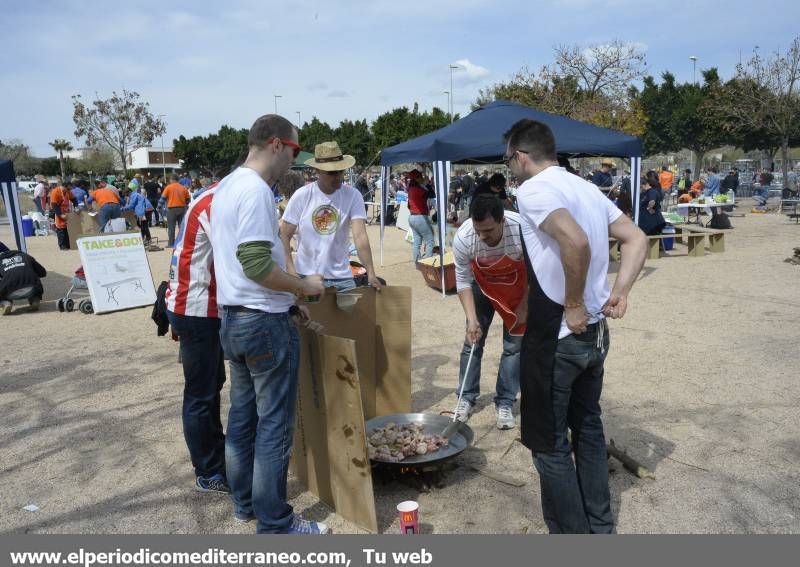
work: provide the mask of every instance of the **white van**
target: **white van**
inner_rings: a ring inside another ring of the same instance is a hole
[[[36,181],[17,181],[18,192],[23,192],[33,194],[35,188],[39,183]]]

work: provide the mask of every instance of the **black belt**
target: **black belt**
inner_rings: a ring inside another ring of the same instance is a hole
[[[276,315],[276,313],[270,313],[256,309],[251,308],[244,306],[226,306],[224,305],[220,307],[226,311],[239,312],[244,312],[264,314],[271,315]],[[299,314],[299,308],[295,305],[291,305],[288,311],[288,314],[294,316]]]

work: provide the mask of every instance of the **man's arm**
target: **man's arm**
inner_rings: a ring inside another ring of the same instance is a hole
[[[351,219],[351,228],[354,241],[358,254],[359,259],[366,269],[370,286],[380,290],[382,286],[375,273],[370,245],[366,229],[366,224],[364,219]]]
[[[562,208],[552,211],[541,224],[540,229],[553,238],[559,245],[561,260],[565,275],[565,315],[568,328],[573,332],[579,334],[585,331],[588,320],[588,316],[583,300],[584,291],[590,258],[590,248],[587,236],[566,209]]]
[[[281,219],[280,224],[280,238],[285,252],[286,262],[286,271],[288,274],[296,276],[297,274],[292,254],[291,241],[296,231],[297,227],[298,226]]]
[[[299,296],[308,295],[316,295],[323,292],[322,275],[312,275],[303,279],[282,270],[273,260],[271,254],[272,244],[264,241],[251,241],[239,245],[237,252],[237,257],[246,276],[253,281],[271,290],[289,292]]]
[[[646,236],[627,216],[623,215],[609,225],[609,236],[620,241],[621,245],[620,267],[609,299],[603,307],[603,311],[606,316],[612,318],[622,318],[626,313],[628,295],[645,262],[648,243]]]
[[[473,345],[478,342],[483,334],[478,320],[475,306],[473,290],[470,286],[458,292],[459,299],[467,319],[466,341]]]

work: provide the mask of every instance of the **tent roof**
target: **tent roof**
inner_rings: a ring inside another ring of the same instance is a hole
[[[385,166],[405,163],[443,161],[462,162],[497,162],[501,160],[506,148],[502,136],[513,124],[522,119],[533,119],[547,124],[555,134],[557,154],[577,157],[594,156],[629,157],[642,155],[642,142],[639,138],[565,117],[540,111],[509,101],[498,100],[476,110],[465,117],[445,127],[422,136],[385,149],[381,152],[381,164]]]
[[[313,153],[305,151],[301,151],[291,167],[291,169],[301,169],[306,168],[305,161],[314,157]]]

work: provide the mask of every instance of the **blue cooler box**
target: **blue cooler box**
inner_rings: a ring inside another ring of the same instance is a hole
[[[32,237],[35,235],[34,224],[33,220],[29,218],[24,217],[21,219],[22,227],[22,232],[25,237]]]
[[[667,225],[662,231],[662,235],[673,235],[673,237],[667,238],[662,239],[664,250],[667,251],[672,250],[674,245],[674,236],[676,233],[675,226]]]

